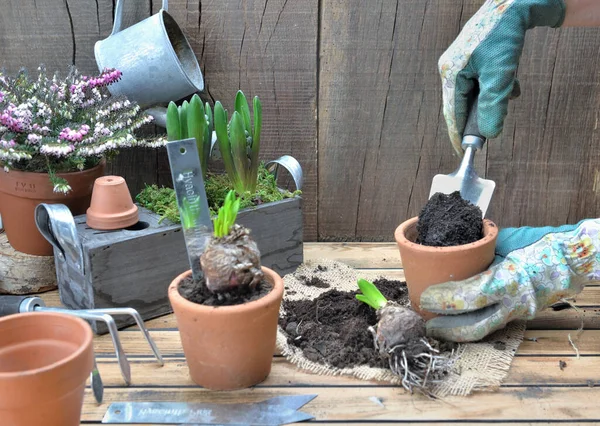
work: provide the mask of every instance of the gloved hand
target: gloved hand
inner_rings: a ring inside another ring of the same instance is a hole
[[[561,26],[565,18],[566,8],[564,0],[486,0],[482,7],[467,23],[456,39],[441,57],[438,64],[443,86],[443,108],[450,138],[455,150],[462,155],[461,142],[468,114],[467,105],[468,94],[473,90],[478,80],[479,87],[478,125],[482,135],[488,139],[497,137],[501,132],[508,109],[509,98],[518,96],[520,92],[516,75],[518,64],[523,48],[526,30],[542,26],[557,28]]]
[[[600,219],[582,221],[575,225],[568,225],[557,228],[507,228],[499,232],[496,249],[497,257],[491,267],[481,274],[462,281],[450,282],[432,286],[422,293],[420,303],[421,309],[443,315],[427,321],[426,325],[428,337],[458,342],[477,341],[494,331],[504,327],[508,322],[518,319],[533,319],[538,312],[562,299],[579,293],[587,283],[600,280]]]

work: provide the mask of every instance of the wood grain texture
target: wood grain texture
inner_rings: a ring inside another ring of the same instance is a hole
[[[23,295],[49,291],[57,288],[56,274],[53,256],[34,256],[19,252],[13,249],[9,242],[5,233],[0,229],[0,294]]]
[[[510,386],[579,385],[587,386],[590,382],[595,385],[600,384],[600,368],[599,357],[595,356],[577,358],[573,356],[553,357],[518,356],[512,361],[510,370],[502,385],[504,387]],[[184,357],[166,359],[163,367],[146,358],[129,357],[132,375],[132,387],[148,387],[160,382],[163,386],[176,387],[192,387],[196,386],[189,376],[188,368]],[[304,371],[289,362],[282,357],[274,357],[271,372],[266,381],[256,387],[280,387],[321,386],[324,378],[320,375]],[[123,380],[116,358],[100,358],[97,364],[105,387],[123,386]],[[327,385],[343,387],[358,386],[372,387],[382,385],[390,385],[374,381],[363,381],[349,376],[331,376],[327,378]],[[561,360],[567,364],[561,369],[559,364]]]

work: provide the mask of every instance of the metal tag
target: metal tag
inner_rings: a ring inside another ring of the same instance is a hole
[[[192,425],[197,424],[214,425],[218,424],[225,425],[279,425],[310,420],[315,417],[297,410],[315,398],[318,395],[294,395],[276,397],[257,403],[217,404],[166,402],[117,402],[111,404],[102,421],[103,424],[136,424],[140,423],[155,424],[180,424]]]
[[[199,282],[203,277],[199,257],[205,249],[212,235],[213,227],[206,195],[200,162],[195,138],[186,139],[168,142],[166,146],[171,170],[174,189],[176,194],[187,251],[194,280]]]

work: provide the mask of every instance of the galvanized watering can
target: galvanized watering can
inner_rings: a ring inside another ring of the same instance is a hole
[[[160,106],[165,106],[170,101],[175,101],[204,90],[204,82],[198,61],[185,36],[171,15],[167,14],[168,0],[162,0],[162,9],[156,14],[122,30],[124,0],[116,0],[114,27],[109,37],[95,44],[95,57],[100,72],[105,68],[116,68],[123,73],[120,81],[108,87],[113,96],[123,95],[136,102],[143,108],[159,105],[148,113],[160,116],[164,111]],[[155,117],[159,126],[166,117]]]

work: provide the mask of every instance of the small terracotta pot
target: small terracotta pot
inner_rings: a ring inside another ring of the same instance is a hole
[[[467,279],[486,270],[493,261],[495,256],[495,248],[498,231],[497,226],[489,220],[483,219],[483,238],[473,243],[448,247],[433,247],[416,244],[418,217],[414,217],[402,223],[395,231],[395,238],[398,245],[412,307],[427,320],[437,315],[419,309],[421,293],[431,285],[452,281]]]
[[[179,283],[185,278],[191,276],[191,270],[179,275],[170,285],[168,295],[175,314],[185,355],[192,380],[199,385],[212,390],[231,390],[247,388],[265,380],[271,371],[272,360],[275,348],[279,311],[283,295],[283,281],[277,273],[266,267],[262,267],[265,277],[273,286],[271,292],[260,299],[240,305],[217,307],[205,306],[191,302],[181,296],[178,290]]]
[[[89,206],[94,182],[97,177],[104,175],[105,161],[93,168],[79,172],[56,174],[65,179],[73,189],[67,194],[55,193],[47,173],[35,173],[12,170],[8,172],[0,171],[0,212],[7,237],[11,245],[16,250],[28,254],[42,256],[50,256],[54,253],[52,246],[40,233],[35,223],[35,207],[41,203],[66,205],[74,215],[84,214]]]
[[[89,325],[79,318],[64,314],[44,312],[34,312],[11,315],[0,319],[0,421],[1,425],[20,426],[42,425],[47,426],[79,426],[85,386],[93,366],[92,332]]]
[[[134,204],[128,188],[125,179],[119,176],[104,176],[97,179],[94,184],[90,206],[87,210],[86,215],[86,223],[91,228],[101,230],[112,230],[126,228],[137,223],[139,219],[138,206]]]

